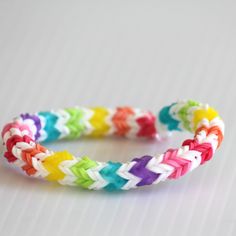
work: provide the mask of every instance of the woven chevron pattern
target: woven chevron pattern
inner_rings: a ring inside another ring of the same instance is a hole
[[[116,163],[114,162],[109,161],[105,167],[99,172],[101,175],[108,183],[104,188],[104,189],[109,190],[118,190],[122,188],[127,182],[128,180],[124,178],[123,178],[118,174],[116,173],[119,168],[120,168],[122,164],[117,162]]]
[[[68,121],[66,123],[67,128],[68,126],[69,132],[68,138],[70,139],[74,139],[80,137],[83,133],[86,127],[84,122],[83,121],[84,113],[83,115],[83,110],[82,110],[78,108],[69,108],[65,110],[68,113],[69,117]]]
[[[138,184],[137,182],[137,186],[149,185],[151,184],[159,177],[160,173],[157,173],[153,172],[146,167],[149,162],[153,157],[151,156],[144,156],[140,158],[136,158],[132,160],[137,163],[129,170],[130,173],[140,178],[140,180]]]
[[[45,124],[44,129],[47,134],[47,139],[46,137],[45,142],[48,142],[53,141],[58,139],[60,135],[60,131],[56,128],[56,124],[58,119],[58,116],[52,112],[40,112],[39,115],[45,119]]]
[[[95,161],[91,160],[87,157],[83,157],[80,161],[75,164],[70,168],[74,175],[77,177],[75,181],[76,184],[85,188],[89,188],[95,181],[89,175],[87,171],[92,168],[96,167],[98,165]]]
[[[5,126],[2,131],[2,138],[5,151],[5,157],[9,162],[17,165],[29,176],[41,178],[67,185],[80,186],[84,188],[97,190],[104,189],[109,191],[118,190],[126,190],[139,187],[146,185],[156,184],[167,179],[177,179],[210,160],[222,142],[224,135],[224,123],[216,111],[207,105],[194,101],[193,100],[176,102],[162,108],[156,116],[149,111],[143,111],[140,109],[128,107],[119,107],[115,109],[110,109],[102,107],[88,108],[77,107],[50,111],[45,111],[33,114],[23,114],[16,118]],[[54,152],[42,146],[39,142],[47,142],[62,139],[74,139],[82,136],[97,137],[112,135],[122,136],[130,138],[155,138],[160,137],[164,134],[176,131],[185,131],[191,131],[194,135],[193,139],[185,140],[180,148],[168,149],[165,153],[154,156],[146,155],[141,157],[137,157],[127,163],[113,162],[109,161],[105,163],[92,160],[87,156],[80,158],[75,157],[67,151]]]

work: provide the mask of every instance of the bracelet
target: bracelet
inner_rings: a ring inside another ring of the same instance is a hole
[[[5,151],[4,155],[8,162],[13,163],[24,171],[27,175],[46,179],[50,181],[56,181],[64,185],[80,186],[87,189],[126,190],[146,185],[156,184],[167,179],[176,179],[191,171],[200,165],[211,159],[215,151],[220,145],[223,139],[224,131],[224,124],[222,120],[214,109],[208,106],[191,100],[174,103],[161,109],[157,117],[149,111],[128,107],[119,107],[115,109],[111,109],[102,107],[88,108],[77,107],[36,113],[32,114],[22,114],[14,119],[3,128],[2,133],[3,146]],[[91,137],[99,137],[111,135],[122,136],[133,138],[155,138],[167,135],[174,131],[182,131],[184,130],[194,133],[194,138],[185,140],[180,148],[173,149],[169,149],[162,154],[155,156],[146,155],[132,160],[126,163],[114,162],[110,161],[106,162],[95,161],[86,156],[78,158],[75,157],[67,151],[54,152],[41,145],[40,143],[64,139],[75,139],[83,135]]]

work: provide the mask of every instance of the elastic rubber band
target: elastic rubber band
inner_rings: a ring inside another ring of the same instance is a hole
[[[157,117],[149,111],[145,111],[129,107],[119,107],[115,109],[110,109],[102,107],[90,108],[76,107],[52,111],[41,112],[33,114],[23,114],[16,118],[5,126],[2,131],[2,139],[5,152],[4,156],[8,161],[20,167],[27,175],[39,178],[43,178],[49,181],[56,181],[64,185],[80,186],[87,189],[126,190],[146,185],[156,184],[167,179],[176,179],[186,174],[211,159],[216,150],[220,145],[223,139],[224,133],[224,124],[222,120],[214,109],[208,106],[195,101],[189,100],[174,103],[161,109]],[[155,138],[163,136],[173,131],[185,131],[191,131],[194,135],[193,139],[185,140],[180,148],[173,149],[169,149],[162,154],[154,156],[146,155],[132,160],[126,163],[114,162],[110,161],[106,162],[101,162],[93,160],[86,156],[77,158],[67,151],[52,152],[39,143],[55,141],[61,139],[76,139],[82,136],[97,137],[112,135],[133,138]]]

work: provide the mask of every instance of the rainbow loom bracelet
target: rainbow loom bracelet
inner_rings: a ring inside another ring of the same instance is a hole
[[[174,103],[161,109],[157,117],[150,112],[128,107],[119,107],[115,109],[110,109],[102,107],[90,108],[84,108],[78,107],[41,112],[33,114],[23,114],[16,118],[5,126],[2,131],[3,146],[5,151],[5,156],[9,163],[13,163],[22,169],[27,175],[40,178],[44,178],[50,181],[56,181],[64,185],[71,185],[80,186],[84,188],[97,190],[101,189],[112,190],[126,190],[146,185],[156,184],[167,179],[176,179],[191,171],[200,165],[211,159],[215,151],[220,145],[223,139],[224,131],[224,123],[215,110],[207,105],[195,101],[189,100]],[[86,156],[78,158],[66,151],[53,152],[38,143],[58,140],[63,138],[74,139],[78,138],[83,135],[93,137],[113,135],[129,137],[152,138],[174,131],[186,130],[194,133],[194,138],[185,140],[180,148],[173,149],[169,149],[162,154],[155,156],[146,155],[132,160],[126,163],[114,162],[110,161],[106,162],[95,161]]]

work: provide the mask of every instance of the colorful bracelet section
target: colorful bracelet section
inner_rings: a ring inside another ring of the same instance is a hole
[[[75,107],[53,111],[40,112],[33,114],[23,114],[16,118],[11,122],[4,126],[2,133],[3,144],[5,151],[4,155],[7,160],[21,168],[27,175],[58,182],[65,185],[80,186],[84,188],[97,190],[101,189],[110,190],[126,190],[146,185],[156,184],[167,179],[176,179],[182,176],[211,159],[216,150],[220,145],[223,139],[224,133],[224,123],[218,114],[213,108],[195,101],[189,100],[174,103],[161,109],[157,116],[148,111],[129,107],[119,107],[115,109],[110,109],[102,107],[91,108]],[[93,160],[86,156],[82,157],[75,157],[67,151],[54,152],[41,145],[41,143],[55,141],[61,139],[76,139],[82,136],[99,137],[112,135],[133,138],[155,138],[173,131],[189,131],[194,134],[193,139],[185,140],[182,144],[180,148],[170,149],[163,153],[155,156],[147,155],[141,157],[137,157],[126,163],[114,162],[110,161],[106,162],[101,162]]]

